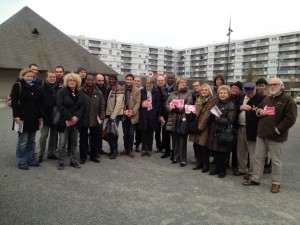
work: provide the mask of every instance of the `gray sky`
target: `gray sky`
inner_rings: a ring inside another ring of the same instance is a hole
[[[296,31],[300,31],[300,15],[299,10],[300,4],[300,0],[287,0],[283,1],[273,0],[250,0],[248,1],[238,0],[150,0],[52,0],[48,1],[36,0],[0,0],[0,23],[2,23],[25,6],[29,7],[38,14],[66,34],[71,35],[82,35],[89,37],[135,43],[164,47],[168,46],[177,49],[199,46],[223,42],[227,42],[227,35],[230,15],[232,19],[231,25],[233,32],[231,38],[235,40],[280,33]]]

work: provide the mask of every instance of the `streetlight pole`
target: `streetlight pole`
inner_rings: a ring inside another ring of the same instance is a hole
[[[228,75],[229,65],[230,49],[230,36],[233,31],[231,28],[231,18],[230,16],[230,21],[228,31],[228,35],[227,33],[228,38],[228,42],[227,57],[226,72],[226,82],[225,82],[227,86]]]

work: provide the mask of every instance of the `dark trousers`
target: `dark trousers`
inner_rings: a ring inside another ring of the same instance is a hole
[[[141,133],[142,149],[142,151],[150,151],[151,153],[153,145],[153,141],[154,131],[146,131],[142,130]]]
[[[166,124],[167,124],[166,122],[162,128],[162,148],[166,150],[165,151],[166,153],[170,153],[171,147],[171,143],[170,145],[171,139],[171,132],[166,130]]]
[[[103,142],[102,144],[103,140],[102,135],[103,128],[103,124],[99,124],[98,127],[98,131],[97,146],[97,151],[99,155],[103,149],[102,150]]]
[[[136,124],[135,137],[135,144],[137,148],[141,143],[141,131],[138,127],[138,124]]]
[[[125,117],[127,118],[122,122],[123,131],[123,135],[124,147],[126,152],[130,152],[133,151],[134,134],[135,128],[135,124],[133,124],[132,125],[131,120],[129,117]]]
[[[196,143],[193,143],[194,150],[196,159],[197,159],[197,164],[203,167],[208,167],[209,165],[209,153],[207,147],[205,146],[200,145]]]
[[[180,135],[175,132],[173,132],[173,136],[174,150],[174,159],[175,161],[186,162],[187,160],[187,136]]]
[[[80,159],[86,159],[87,157],[87,153],[89,149],[89,135],[91,139],[90,144],[90,158],[97,158],[97,152],[98,134],[98,126],[92,127],[80,126],[82,127],[79,127],[80,138],[79,142],[80,150]]]
[[[222,173],[226,174],[226,167],[227,159],[229,154],[225,152],[223,152],[213,151],[213,153],[215,161],[216,166],[215,169],[218,173]]]
[[[156,148],[161,149],[162,147],[161,132],[162,128],[159,122],[158,121],[157,128],[155,131],[155,134]]]
[[[233,169],[238,168],[238,164],[237,151],[237,141],[233,144],[231,154],[231,165]],[[230,154],[228,154],[228,158],[230,158]]]

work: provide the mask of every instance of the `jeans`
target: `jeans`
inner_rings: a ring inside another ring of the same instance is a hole
[[[40,133],[41,134],[40,137],[39,142],[40,148],[38,152],[38,156],[41,157],[43,157],[46,150],[46,145],[49,133],[50,130],[50,134],[48,142],[48,156],[50,156],[55,155],[55,151],[57,146],[58,136],[58,132],[56,127],[54,126],[45,126],[45,125],[41,128]]]
[[[133,124],[132,125],[131,120],[129,117],[125,117],[127,118],[122,122],[123,131],[123,135],[124,147],[126,152],[130,152],[133,151],[134,134],[135,128],[135,124]]]
[[[16,148],[16,152],[17,160],[18,167],[26,167],[29,165],[34,165],[38,163],[36,159],[34,154],[35,150],[35,139],[36,131],[32,131],[34,132],[30,132],[18,133],[18,140]]]
[[[102,138],[103,124],[99,124],[98,127],[98,131],[97,146],[97,153],[100,154],[101,152],[102,150],[103,152],[103,146],[102,142],[103,140]]]
[[[118,154],[118,138],[114,139],[116,140],[110,141],[108,142],[110,147],[111,154],[119,155]],[[119,126],[120,118],[118,115],[115,119],[115,123],[117,127]],[[109,122],[108,120],[107,122]]]
[[[63,132],[59,132],[59,136],[58,153],[59,163],[65,164],[64,163],[64,159],[66,147],[66,143],[68,142],[68,146],[70,146],[70,163],[77,162],[77,159],[76,154],[78,150],[78,130],[77,126],[69,126],[71,127],[66,127],[64,131]]]
[[[89,146],[89,142],[90,144],[90,158],[92,159],[96,159],[97,157],[97,146],[98,138],[97,140],[98,134],[98,126],[92,127],[81,126],[80,128],[79,126],[80,138],[80,142],[79,140],[80,146],[80,159],[84,159],[84,161],[87,157],[87,154]],[[90,131],[90,133],[87,132]],[[90,137],[90,142],[89,140]]]

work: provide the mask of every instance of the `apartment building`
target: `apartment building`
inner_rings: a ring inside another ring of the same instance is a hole
[[[92,53],[116,71],[121,74],[133,73],[139,75],[148,75],[148,72],[165,74],[171,72],[180,75],[184,75],[191,78],[195,78],[212,80],[216,74],[226,74],[228,61],[228,82],[233,82],[237,80],[244,81],[250,66],[254,68],[256,75],[268,79],[275,77],[279,77],[285,82],[300,82],[300,31],[288,33],[271,35],[240,40],[232,40],[228,49],[228,42],[191,48],[176,50],[175,49],[150,46],[139,44],[124,43],[113,40],[111,41],[91,38],[87,38],[83,36],[70,36],[72,39]]]
[[[126,74],[131,73],[137,75],[148,76],[149,72],[152,72],[154,75],[170,73],[175,71],[175,60],[176,52],[170,48],[164,48],[139,44],[134,44],[116,41],[117,40],[105,40],[101,39],[89,38],[82,36],[70,36],[73,40],[93,54],[113,69],[120,74]]]

